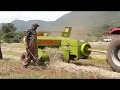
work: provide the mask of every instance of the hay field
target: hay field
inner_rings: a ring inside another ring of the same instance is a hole
[[[3,56],[3,60],[0,60],[0,78],[3,79],[39,79],[120,79],[120,73],[116,72],[113,72],[110,67],[106,62],[107,61],[101,60],[87,60],[83,59],[75,61],[73,60],[72,59],[70,63],[61,62],[60,58],[58,53],[57,57],[52,56],[51,60],[55,61],[47,65],[42,65],[38,68],[33,66],[33,65],[28,66],[28,68],[26,69],[22,67],[20,60],[20,56],[25,50],[24,45],[21,43],[16,43],[11,44],[3,43],[1,49],[2,47]],[[91,46],[96,49],[102,50],[106,50],[108,45],[108,43],[98,42],[90,42]],[[100,59],[101,59],[101,57],[105,58],[107,56],[104,54],[100,53],[96,53],[92,52],[90,56],[92,57],[96,57]]]

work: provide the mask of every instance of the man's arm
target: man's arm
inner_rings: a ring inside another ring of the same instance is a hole
[[[29,41],[33,38],[32,35],[35,34],[35,31],[31,29],[29,29],[26,34],[26,48],[29,48]]]
[[[26,44],[26,48],[29,48],[29,42],[27,38],[28,37],[25,38]]]
[[[26,34],[26,39],[25,37],[26,44],[26,48],[29,48],[29,41],[30,33],[31,33],[29,29]]]

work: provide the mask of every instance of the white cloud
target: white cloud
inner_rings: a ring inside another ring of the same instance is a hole
[[[70,12],[71,11],[0,11],[0,23],[7,23],[12,21],[16,19],[21,20],[26,20],[24,21],[33,20],[40,20],[49,21],[53,21],[59,18],[63,15]]]

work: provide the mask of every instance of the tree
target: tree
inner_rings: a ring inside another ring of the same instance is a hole
[[[3,40],[8,43],[12,43],[14,40],[15,32],[17,28],[15,27],[13,23],[5,23],[7,24],[3,24],[1,28],[2,32],[4,33],[3,36]]]
[[[3,32],[3,33],[7,34],[9,32],[15,32],[17,28],[15,27],[13,23],[5,23],[7,24],[3,24],[1,28],[1,29]]]
[[[14,36],[14,40],[13,41],[14,43],[18,43],[21,42],[24,36],[24,32],[16,32]]]
[[[108,35],[111,27],[110,25],[103,25],[101,28],[101,30],[103,34],[104,35]]]
[[[100,37],[104,35],[108,35],[111,29],[112,27],[113,29],[113,25],[109,25],[105,24],[106,25],[98,26],[99,27],[95,28],[94,35],[98,37]]]

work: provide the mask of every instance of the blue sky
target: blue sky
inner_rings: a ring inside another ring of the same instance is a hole
[[[31,20],[37,20],[50,21],[54,21],[59,18],[65,14],[69,13],[70,12],[72,11],[0,11],[0,23],[8,23],[12,21],[17,19],[18,20],[22,20],[26,21]]]

